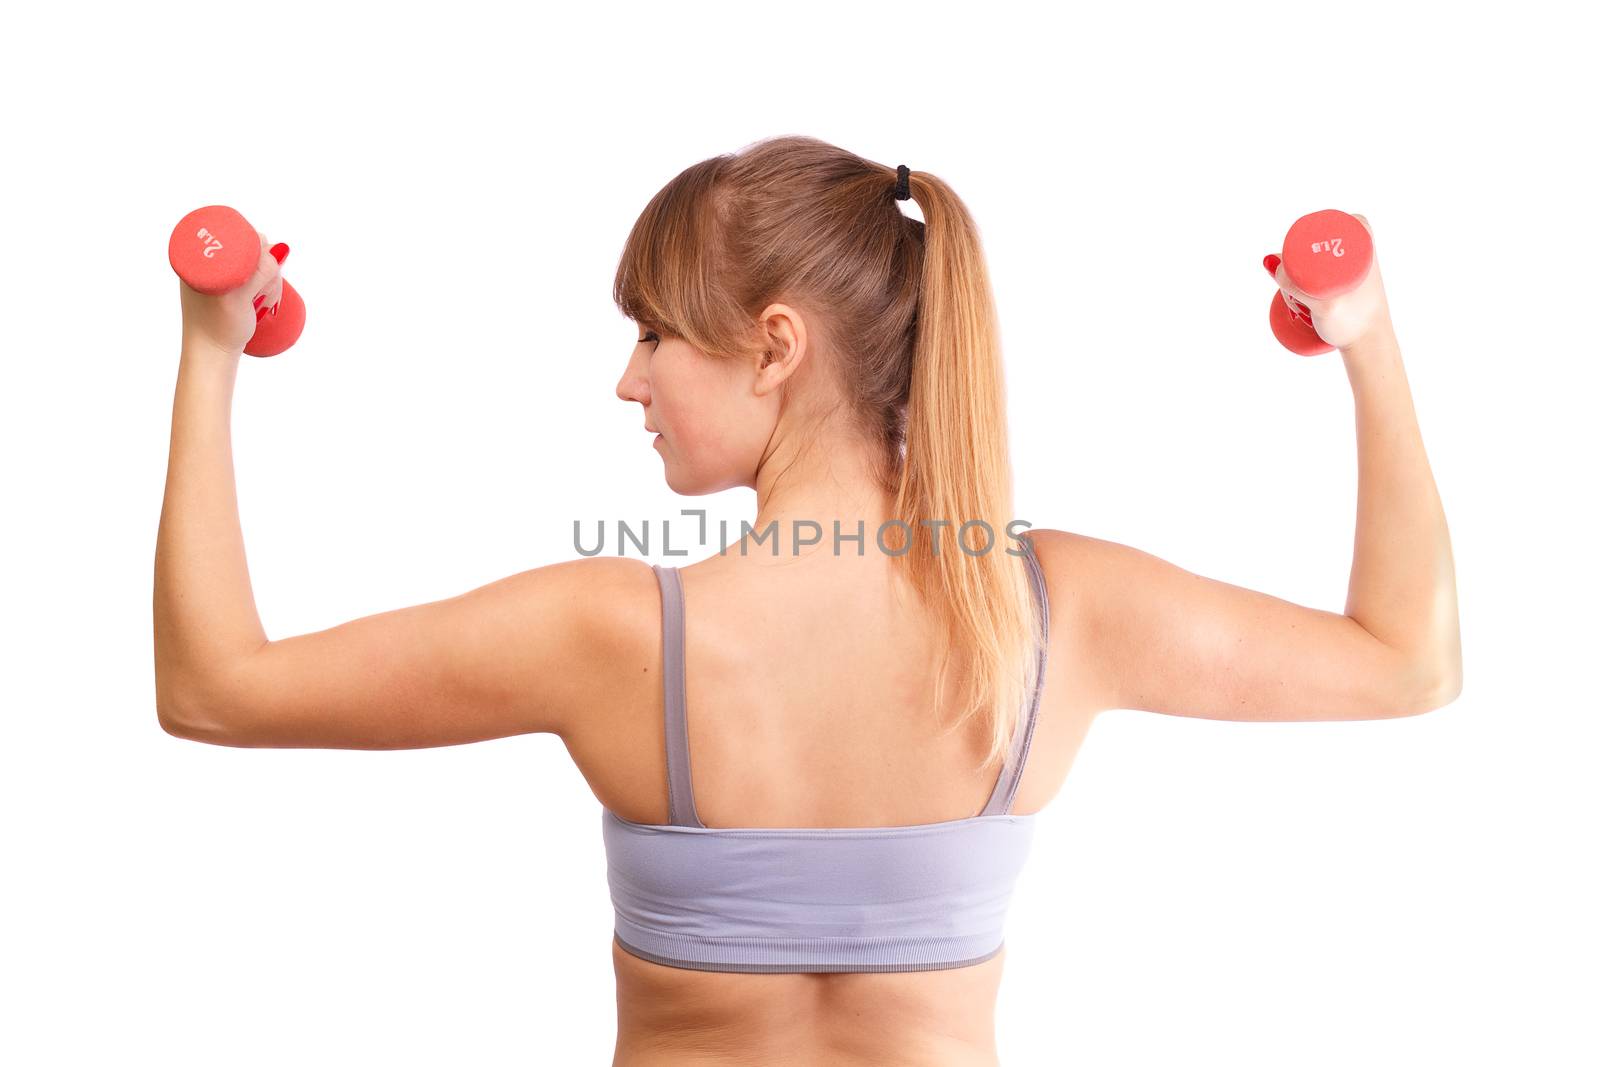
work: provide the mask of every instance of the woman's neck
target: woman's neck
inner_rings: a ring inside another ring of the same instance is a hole
[[[880,527],[894,518],[894,495],[878,485],[871,461],[862,445],[817,440],[787,456],[774,452],[761,467],[756,479],[757,511],[751,525],[760,542],[749,545],[748,553],[789,557],[818,553],[851,556],[879,553],[878,534]],[[894,546],[891,526],[885,535]]]

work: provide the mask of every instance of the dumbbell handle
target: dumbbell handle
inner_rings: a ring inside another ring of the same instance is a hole
[[[220,295],[246,284],[254,274],[262,253],[260,234],[238,211],[223,205],[211,205],[191,211],[177,223],[169,240],[169,262],[176,273],[189,287],[207,295]],[[304,328],[305,302],[285,278],[277,314],[263,317],[243,351],[254,356],[277,355],[294,344]]]
[[[1284,239],[1281,265],[1291,284],[1314,299],[1330,299],[1357,288],[1371,269],[1374,255],[1371,234],[1358,218],[1341,211],[1328,209],[1302,216],[1290,228]],[[1318,355],[1334,349],[1316,333],[1307,310],[1280,288],[1269,309],[1269,324],[1275,337],[1289,350],[1301,355]],[[1272,256],[1267,257],[1267,270],[1275,273]]]

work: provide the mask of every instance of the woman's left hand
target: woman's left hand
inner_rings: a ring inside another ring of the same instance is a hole
[[[183,340],[185,344],[198,343],[235,355],[241,354],[261,319],[276,312],[282,293],[281,261],[289,254],[287,244],[269,245],[264,235],[260,235],[262,248],[256,270],[248,282],[229,292],[213,296],[200,293],[179,279],[183,324]]]

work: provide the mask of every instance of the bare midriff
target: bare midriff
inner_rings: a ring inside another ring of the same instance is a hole
[[[784,1065],[788,1067],[913,1067],[996,1067],[995,1007],[1005,951],[976,965],[940,970],[880,973],[760,974],[710,972],[665,966],[635,957],[612,940],[617,990],[618,1030],[614,1067],[686,1067],[690,1065]]]

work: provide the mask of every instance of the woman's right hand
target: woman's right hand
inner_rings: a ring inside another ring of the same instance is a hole
[[[1279,257],[1270,257],[1267,265],[1279,287],[1310,316],[1314,329],[1325,342],[1342,350],[1350,348],[1380,330],[1391,329],[1388,304],[1380,272],[1374,238],[1373,261],[1368,273],[1356,289],[1332,298],[1320,299],[1309,296],[1290,282]],[[1372,228],[1364,216],[1355,213],[1355,217],[1372,235]]]
[[[256,270],[247,282],[232,291],[216,295],[201,294],[179,279],[182,333],[185,344],[198,342],[222,352],[242,353],[261,319],[276,312],[283,290],[281,265],[289,250],[285,243],[270,244],[258,231],[261,247]]]

